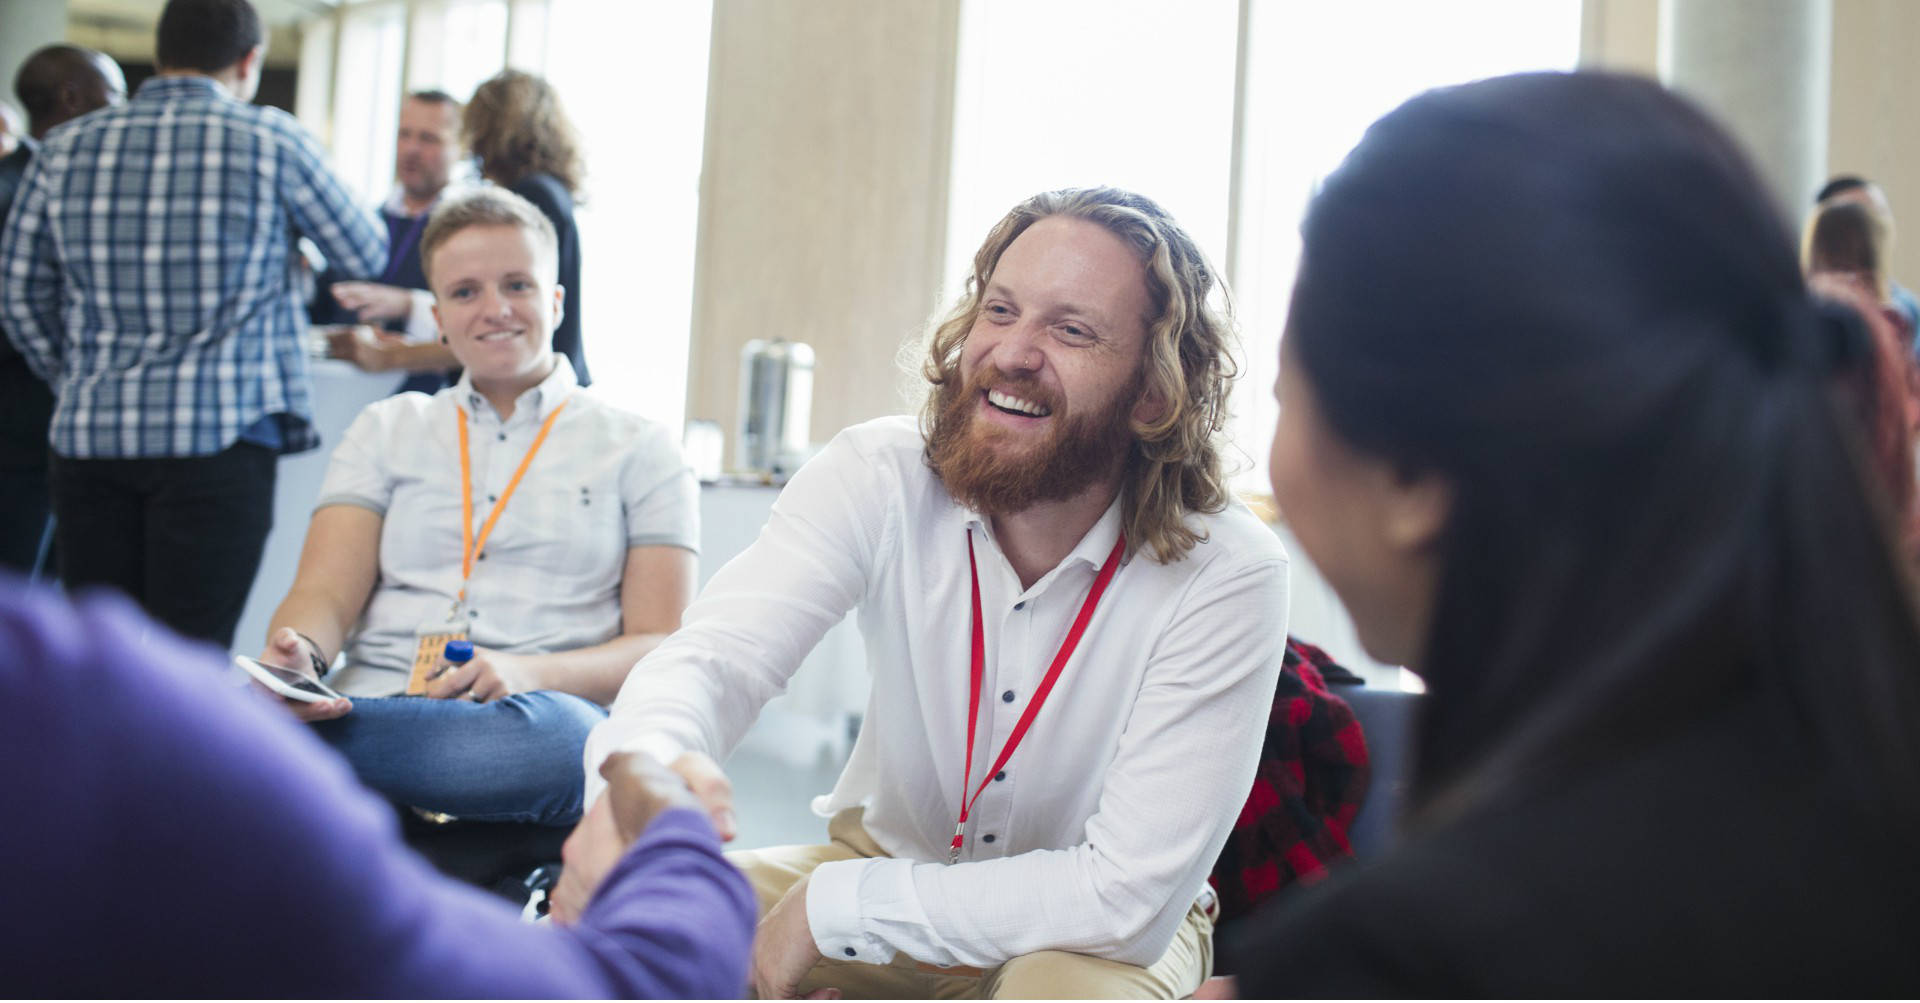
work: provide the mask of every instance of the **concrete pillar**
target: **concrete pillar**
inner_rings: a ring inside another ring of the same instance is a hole
[[[1660,75],[1668,85],[1702,103],[1745,145],[1791,220],[1796,218],[1826,176],[1833,19],[1833,0],[1664,0],[1661,13]]]
[[[9,104],[19,105],[13,90],[13,82],[20,66],[27,56],[44,45],[66,40],[69,4],[64,0],[0,0],[0,93]]]
[[[818,360],[810,437],[821,443],[850,423],[907,410],[897,356],[902,341],[916,336],[938,304],[944,249],[959,0],[901,3],[872,0],[715,0],[690,359],[688,417],[719,420],[733,443],[741,348],[751,339],[781,336],[811,344]]]

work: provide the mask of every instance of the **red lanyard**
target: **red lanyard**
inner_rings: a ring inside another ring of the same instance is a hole
[[[1124,551],[1125,537],[1121,534],[1097,575],[1066,637],[1043,678],[1009,736],[1005,745],[971,797],[965,796],[965,787],[970,778],[985,660],[984,630],[976,562],[969,529],[968,543],[972,596],[971,675],[965,768],[962,783],[963,800],[950,847],[949,864],[958,862],[971,809],[988,785],[1003,768],[1024,737],[1079,643],[1095,609],[1118,567]]]

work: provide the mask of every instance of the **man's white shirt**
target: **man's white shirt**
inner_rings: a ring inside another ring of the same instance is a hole
[[[1119,569],[1070,662],[1007,767],[974,804],[959,864],[945,863],[962,799],[980,786],[1056,652],[1123,526],[1117,500],[1062,563],[1025,590],[993,538],[990,521],[956,503],[923,461],[923,439],[911,418],[888,418],[848,428],[792,478],[756,543],[717,573],[674,634],[636,666],[586,750],[589,803],[599,792],[598,764],[613,751],[636,748],[667,762],[688,750],[723,760],[825,632],[855,608],[873,683],[863,727],[834,792],[814,804],[821,815],[863,804],[865,828],[891,857],[825,863],[812,874],[807,917],[824,956],[884,964],[898,951],[929,964],[990,967],[1039,950],[1065,950],[1143,966],[1159,960],[1201,889],[1249,790],[1286,644],[1287,558],[1276,536],[1242,506],[1191,518],[1209,537],[1180,560],[1161,565],[1138,549]],[[972,773],[963,783],[970,670],[969,536],[978,562],[986,656]]]

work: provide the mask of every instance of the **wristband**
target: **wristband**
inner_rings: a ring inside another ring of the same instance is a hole
[[[320,653],[320,646],[309,637],[297,631],[293,631],[296,635],[307,647],[311,666],[314,671],[316,680],[324,679],[330,668],[330,663],[323,659]]]

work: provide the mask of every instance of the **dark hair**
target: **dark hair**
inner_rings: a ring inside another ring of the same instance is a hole
[[[1889,277],[1886,269],[1887,247],[1891,234],[1885,219],[1872,209],[1857,202],[1843,201],[1820,206],[1809,220],[1801,248],[1803,270],[1808,274],[1837,273],[1857,275],[1870,284],[1876,296],[1884,301],[1889,293]]]
[[[247,0],[169,0],[160,17],[157,34],[156,63],[163,70],[194,70],[212,73],[228,69],[265,40],[265,33],[257,11]]]
[[[36,50],[21,63],[14,80],[14,91],[28,115],[36,124],[49,122],[62,115],[60,88],[84,81],[91,82],[100,77],[101,71],[93,60],[100,55],[89,49],[65,43],[55,43]]]
[[[1867,188],[1870,184],[1869,180],[1857,175],[1842,174],[1831,177],[1819,190],[1814,199],[1815,205],[1823,203],[1834,197],[1850,191]]]
[[[441,89],[428,88],[415,90],[406,95],[407,100],[419,101],[429,103],[453,106],[456,110],[462,107],[462,103],[451,94]]]
[[[1866,477],[1861,436],[1833,376],[1863,353],[1859,323],[1840,321],[1808,297],[1785,224],[1734,142],[1691,105],[1646,80],[1599,73],[1519,75],[1425,93],[1376,122],[1311,204],[1286,342],[1334,431],[1353,448],[1450,485],[1452,508],[1438,544],[1439,576],[1421,668],[1430,688],[1413,793],[1414,823],[1444,821],[1498,793],[1596,761],[1636,739],[1674,734],[1749,697],[1787,702],[1805,726],[1799,743],[1861,801],[1912,826],[1918,774],[1912,730],[1920,715],[1920,630],[1884,503]]]

